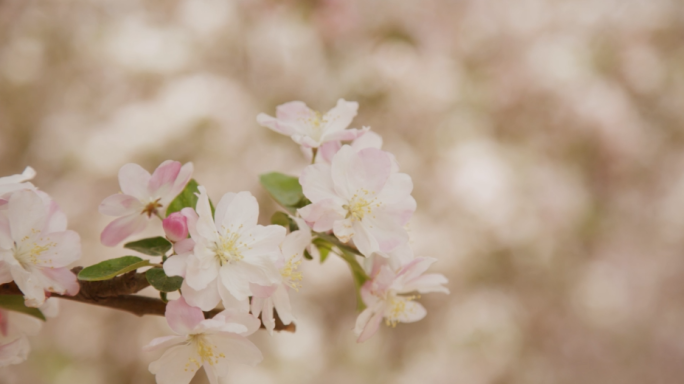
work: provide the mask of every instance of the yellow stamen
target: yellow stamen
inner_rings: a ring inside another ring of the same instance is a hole
[[[302,286],[301,281],[303,280],[303,276],[301,272],[295,272],[302,261],[300,260],[295,261],[296,254],[292,256],[289,258],[285,266],[281,270],[281,275],[283,278],[285,284],[286,284],[298,292],[298,291]]]

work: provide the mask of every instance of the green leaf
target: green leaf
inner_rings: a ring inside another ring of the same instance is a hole
[[[183,278],[179,276],[175,276],[171,277],[167,276],[162,268],[151,268],[146,273],[146,277],[149,283],[156,289],[163,293],[168,292],[172,292],[178,290],[182,286]]]
[[[330,251],[332,250],[333,244],[325,240],[320,238],[316,238],[311,242],[318,248],[320,255],[320,263],[322,264],[326,260],[329,255]]]
[[[99,281],[112,279],[118,275],[150,265],[149,260],[144,260],[139,257],[133,256],[122,256],[124,257],[106,260],[102,262],[83,269],[78,275],[78,280],[89,281]]]
[[[273,214],[271,219],[271,223],[273,224],[282,226],[286,228],[291,232],[295,231],[299,229],[297,223],[285,212],[278,211]]]
[[[148,255],[155,256],[164,256],[172,247],[172,243],[163,237],[155,237],[151,238],[148,238],[133,242],[127,243],[123,247]]]
[[[260,175],[260,181],[262,185],[278,203],[292,213],[296,212],[296,209],[304,206],[310,203],[303,194],[302,188],[299,182],[298,178],[280,173],[275,172],[271,173]]]
[[[304,258],[308,260],[313,260],[313,257],[307,249],[305,249],[304,252]]]
[[[45,321],[46,319],[42,312],[36,308],[26,307],[25,302],[24,296],[20,295],[0,295],[0,308],[26,314],[37,318],[41,320]]]
[[[169,205],[167,209],[166,216],[170,215],[172,213],[180,211],[184,208],[189,207],[195,210],[198,199],[197,195],[194,193],[199,193],[198,188],[198,183],[192,178],[186,185],[184,189]]]

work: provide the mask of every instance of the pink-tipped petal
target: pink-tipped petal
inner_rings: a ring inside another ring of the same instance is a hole
[[[101,241],[103,245],[112,247],[117,245],[130,236],[143,231],[147,225],[148,221],[146,215],[136,214],[121,217],[111,222],[103,231],[101,235]]]
[[[40,271],[44,278],[43,284],[46,288],[49,291],[70,296],[74,296],[78,294],[80,287],[76,275],[67,268],[41,268]]]
[[[204,314],[200,308],[190,306],[182,296],[180,299],[170,301],[167,305],[165,315],[169,326],[177,333],[181,335],[187,335],[199,324],[204,320]]]
[[[382,312],[377,312],[373,313],[369,308],[364,311],[371,311],[369,317],[367,312],[363,319],[359,316],[360,320],[367,320],[361,329],[362,330],[357,339],[357,342],[360,343],[364,342],[371,338],[378,330],[380,325],[383,318]],[[357,329],[358,327],[358,319],[357,321]]]
[[[147,186],[148,194],[151,196],[164,196],[170,192],[181,168],[181,163],[176,161],[167,160],[160,164],[156,169],[151,176]]]
[[[170,190],[166,195],[162,196],[160,203],[166,207],[175,197],[181,193],[191,179],[194,168],[193,163],[189,162],[182,166]]]

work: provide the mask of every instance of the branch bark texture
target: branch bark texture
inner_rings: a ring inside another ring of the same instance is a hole
[[[51,294],[52,297],[58,297],[63,299],[116,309],[128,312],[138,316],[150,315],[165,316],[166,303],[160,299],[137,295],[134,294],[150,285],[144,274],[132,271],[109,280],[101,281],[79,281],[80,287],[79,293],[74,296]],[[15,282],[0,285],[0,295],[23,295]],[[276,312],[275,316],[276,324],[275,330],[293,332],[297,329],[295,324],[284,325]],[[217,309],[204,313],[206,318],[210,318],[222,311]],[[79,273],[82,267],[78,267],[71,269],[75,274]]]

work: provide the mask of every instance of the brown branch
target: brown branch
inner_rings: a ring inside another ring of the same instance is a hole
[[[165,316],[166,303],[160,299],[137,295],[133,295],[150,285],[146,278],[144,273],[138,273],[132,271],[110,280],[88,282],[79,280],[80,292],[74,296],[51,294],[53,296],[72,301],[116,309],[128,312],[138,316],[150,315]],[[15,283],[0,284],[0,295],[22,295],[21,291]],[[295,324],[284,325],[276,312],[275,316],[276,324],[275,330],[282,331],[295,332],[296,328]],[[221,310],[216,309],[204,313],[206,318],[210,318],[218,314]],[[77,275],[83,267],[77,267],[71,270]]]

